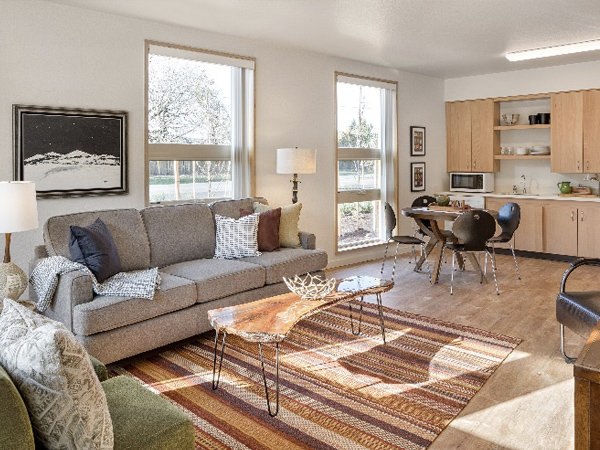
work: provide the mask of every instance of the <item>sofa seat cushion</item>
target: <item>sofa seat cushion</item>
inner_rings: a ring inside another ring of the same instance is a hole
[[[197,302],[202,303],[225,297],[252,289],[262,287],[265,283],[265,269],[260,265],[245,262],[252,258],[244,258],[244,261],[236,260],[204,259],[175,264],[161,269],[161,273],[166,273],[194,281],[197,287]]]
[[[281,282],[283,277],[290,277],[324,269],[327,265],[328,260],[327,253],[322,250],[312,250],[285,248],[281,248],[278,252],[263,253],[261,256],[246,258],[245,261],[263,266],[266,271],[266,284],[273,284]]]
[[[195,446],[194,441],[195,430],[191,419],[183,412],[158,395],[145,388],[136,382],[124,376],[118,376],[102,382],[113,424],[114,438],[114,450],[193,450]]]
[[[139,298],[108,296],[95,296],[92,301],[75,306],[73,310],[73,329],[76,334],[83,335],[90,335],[136,323],[190,306],[196,302],[196,287],[194,283],[186,279],[161,273],[161,283],[156,292],[153,300]]]

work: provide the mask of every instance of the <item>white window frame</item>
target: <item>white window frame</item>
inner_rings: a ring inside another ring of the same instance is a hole
[[[254,58],[147,40],[145,47],[145,190],[145,203],[150,206],[149,161],[231,161],[232,167],[233,198],[240,198],[254,195],[254,190],[255,106],[255,79],[254,74],[256,62]],[[224,65],[239,69],[232,71],[232,145],[204,144],[154,143],[149,143],[148,118],[148,57],[150,53],[160,55]],[[170,204],[220,200],[212,197],[210,199],[178,200],[153,203]]]
[[[397,82],[375,78],[336,72],[334,81],[335,87],[335,136],[336,154],[335,181],[336,195],[335,232],[336,252],[343,252],[354,249],[378,245],[382,243],[383,239],[375,239],[352,244],[340,245],[338,240],[340,221],[338,210],[339,204],[372,201],[381,201],[379,224],[380,224],[380,236],[385,237],[385,228],[384,205],[387,200],[397,211],[397,155],[398,151],[397,134]],[[338,148],[338,138],[339,134],[337,117],[338,109],[338,83],[346,83],[379,88],[389,92],[386,97],[387,103],[391,101],[392,105],[382,103],[382,115],[380,135],[380,148]],[[339,161],[346,160],[381,160],[380,173],[380,188],[343,190],[339,190]],[[391,117],[386,116],[391,113]]]

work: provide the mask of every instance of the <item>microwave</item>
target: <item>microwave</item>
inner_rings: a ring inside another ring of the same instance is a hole
[[[452,172],[450,175],[450,191],[455,192],[492,192],[494,189],[494,173],[462,173]]]

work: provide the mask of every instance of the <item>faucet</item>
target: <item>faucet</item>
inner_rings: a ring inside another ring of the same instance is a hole
[[[524,196],[527,193],[525,185],[525,175],[521,175],[521,186],[522,192],[521,192]]]

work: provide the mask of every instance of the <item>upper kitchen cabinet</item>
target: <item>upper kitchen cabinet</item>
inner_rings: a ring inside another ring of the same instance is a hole
[[[584,170],[582,169],[583,153],[583,92],[578,91],[574,92],[567,92],[551,94],[551,119],[552,123],[551,140],[551,172],[562,173],[580,173]]]
[[[583,135],[584,163],[583,170],[587,173],[600,173],[600,90],[583,91]]]
[[[447,147],[447,172],[494,172],[499,170],[499,161],[494,159],[494,152],[499,153],[499,135],[494,130],[494,125],[499,119],[499,106],[491,99],[477,100],[446,103]]]
[[[551,171],[557,173],[600,173],[600,91],[596,90],[557,93],[551,95],[552,130],[551,135],[551,146],[552,150],[551,165]]]

